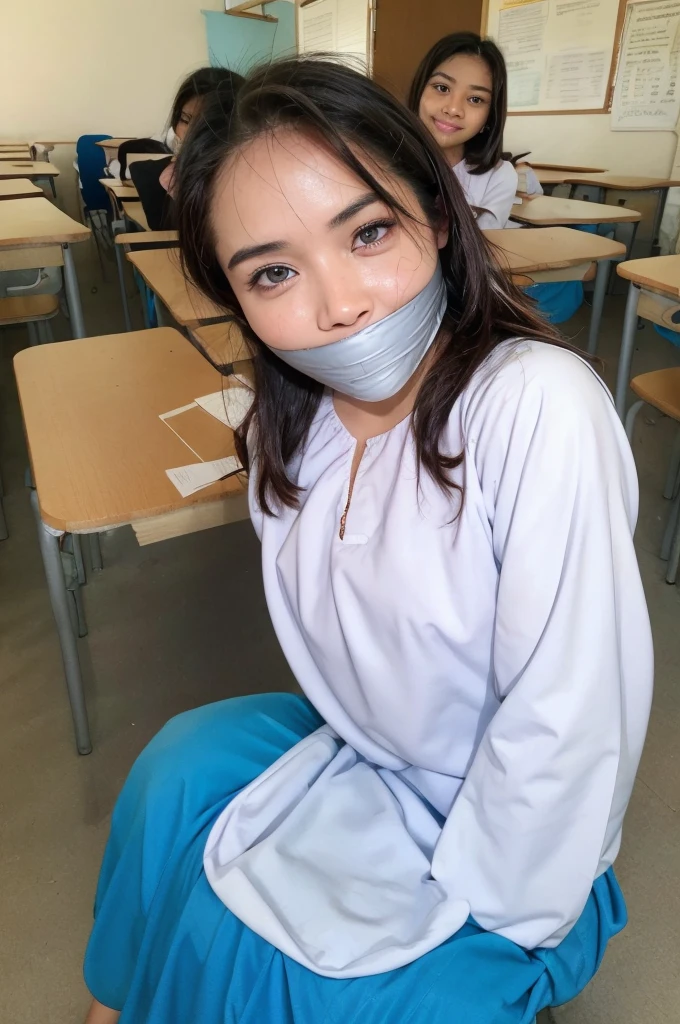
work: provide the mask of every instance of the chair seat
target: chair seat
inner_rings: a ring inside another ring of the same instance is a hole
[[[631,381],[631,389],[641,400],[651,405],[675,420],[680,421],[680,367],[673,367],[639,375]]]
[[[14,297],[0,299],[0,326],[51,319],[59,312],[59,301],[55,295],[46,294],[40,295]]]

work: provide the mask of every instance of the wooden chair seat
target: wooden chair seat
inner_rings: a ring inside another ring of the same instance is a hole
[[[673,367],[639,375],[631,381],[631,388],[638,398],[679,422],[680,420],[680,367]]]
[[[208,357],[213,364],[218,367],[229,367],[235,364],[250,361],[251,356],[240,326],[234,320],[191,329],[190,333],[197,342],[199,347]]]
[[[59,301],[55,295],[45,294],[39,295],[6,298],[0,299],[0,326],[46,320],[53,318],[59,311]]]

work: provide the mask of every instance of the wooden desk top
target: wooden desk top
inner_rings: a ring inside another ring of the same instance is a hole
[[[178,232],[175,230],[161,230],[153,231],[152,230],[140,232],[122,232],[115,235],[114,240],[115,244],[120,245],[150,244],[150,243],[163,245],[173,247],[177,247],[178,239]]]
[[[506,229],[487,230],[483,232],[489,242],[495,246],[500,263],[507,270],[517,274],[570,267],[590,261],[596,261],[626,254],[625,245],[597,235],[579,231],[566,227],[552,227],[548,228]]]
[[[607,168],[601,168],[588,166],[568,165],[540,162],[535,162],[529,158],[528,162],[534,170],[549,170],[569,172],[588,173],[606,173]]]
[[[132,181],[128,182],[123,182],[117,178],[103,178],[98,180],[107,190],[119,199],[123,200],[127,199],[134,200],[138,198],[138,193],[136,188]]]
[[[227,366],[239,362],[247,361],[252,358],[241,329],[238,324],[233,321],[205,326],[191,329],[190,334],[213,363],[218,366]]]
[[[238,476],[220,481],[183,500],[164,470],[199,461],[158,416],[230,385],[175,329],[164,328],[43,345],[18,352],[14,363],[32,467],[43,521],[56,529],[85,532],[128,523],[244,492]],[[224,457],[234,454],[232,433],[225,427]]]
[[[122,208],[126,217],[141,228],[145,232],[150,230],[147,218],[141,202],[121,202]]]
[[[563,184],[567,182],[568,171],[550,168],[543,168],[533,165],[531,165],[540,183],[550,185]]]
[[[668,255],[627,261],[617,265],[617,273],[622,277],[650,290],[675,297],[680,297],[680,255]]]
[[[125,142],[131,142],[135,135],[131,135],[124,138],[102,138],[100,142],[95,142],[94,145],[100,145],[103,150],[117,150],[117,148]]]
[[[11,150],[7,149],[7,150],[0,149],[0,161],[7,162],[12,162],[26,160],[32,162],[32,159],[29,150],[17,150],[13,149]]]
[[[47,161],[14,160],[11,162],[0,162],[0,178],[53,178],[58,176],[60,172],[56,166]]]
[[[126,253],[127,258],[137,269],[151,290],[158,295],[181,326],[199,326],[201,321],[227,315],[228,311],[216,305],[184,277],[180,264],[179,251],[176,247],[160,249],[142,250]]]
[[[0,219],[0,249],[7,249],[36,246],[72,243],[88,240],[91,234],[90,229],[69,217],[44,197],[34,197],[13,200],[2,204]]]
[[[521,207],[516,205],[512,208],[511,219],[536,226],[541,225],[550,226],[574,224],[590,224],[635,222],[641,219],[641,213],[626,207],[595,203],[540,195],[524,201]]]
[[[631,176],[610,174],[570,174],[564,181],[569,184],[591,185],[606,188],[627,191],[642,191],[680,186],[680,180],[661,177]]]
[[[44,193],[40,188],[27,179],[0,179],[0,200],[15,198],[24,198],[38,196],[44,198]]]

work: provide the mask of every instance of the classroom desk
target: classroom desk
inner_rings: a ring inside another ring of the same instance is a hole
[[[30,154],[30,150],[0,150],[0,161],[5,162],[9,162],[27,160],[33,162]]]
[[[71,250],[73,244],[88,240],[91,235],[90,229],[69,217],[44,197],[15,199],[3,204],[0,219],[0,251],[16,249],[45,248],[52,246],[60,246],[63,254],[65,286],[74,335],[77,339],[85,336],[85,330],[76,271]]]
[[[0,179],[0,201],[10,199],[36,197],[44,197],[43,191],[32,182],[27,179]]]
[[[583,225],[606,223],[627,223],[637,222],[642,218],[640,213],[627,207],[541,195],[531,199],[524,200],[521,206],[516,205],[512,208],[511,219],[534,226]]]
[[[121,205],[123,214],[126,219],[139,227],[144,233],[150,230],[147,218],[141,202],[137,201],[131,202],[122,202]]]
[[[573,165],[569,165],[540,162],[535,162],[532,160],[528,162],[534,170],[551,170],[560,172],[585,173],[606,173],[607,169],[594,167]]]
[[[136,268],[153,293],[167,308],[179,325],[191,328],[202,325],[202,321],[226,320],[227,312],[205,296],[182,275],[178,248],[164,248],[131,252],[127,253],[127,258]]]
[[[85,339],[65,344],[49,344],[23,350],[15,356],[14,364],[35,488],[32,496],[38,519],[40,544],[52,607],[58,630],[79,753],[92,751],[76,638],[71,622],[60,554],[62,533],[91,534],[132,523],[141,544],[248,518],[246,492],[240,477],[232,476],[183,499],[165,474],[165,470],[199,461],[158,416],[237,382],[224,379],[176,330],[164,329]],[[233,434],[224,426],[224,456],[234,454]],[[216,421],[206,413],[207,436],[213,436]]]
[[[94,144],[104,149],[117,148],[125,142],[132,141],[134,137],[125,137],[121,138],[112,138],[98,141]]]
[[[659,296],[672,300],[670,306],[677,306],[680,313],[680,254],[627,261],[617,265],[617,275],[630,282],[629,287],[624,319],[615,394],[615,405],[621,418],[625,420],[627,394],[631,375],[631,368],[638,322],[638,315],[643,315],[641,300],[647,292],[653,296]],[[660,322],[650,316],[653,322]]]
[[[127,182],[117,178],[106,177],[98,180],[102,184],[108,192],[119,200],[134,200],[139,198],[137,190],[132,181]]]
[[[492,244],[500,265],[508,272],[517,275],[537,276],[545,272],[564,271],[563,280],[575,279],[582,280],[585,268],[594,262],[598,263],[591,315],[588,343],[588,352],[594,354],[596,350],[611,261],[626,255],[626,248],[623,244],[599,235],[579,231],[566,227],[485,230],[484,234]],[[569,275],[573,267],[573,278]]]
[[[53,195],[56,196],[56,191],[54,180],[60,173],[56,166],[47,161],[16,160],[12,162],[0,162],[0,179],[25,178],[35,181],[43,180],[48,183]]]
[[[124,255],[132,248],[177,248],[178,234],[175,230],[159,231],[149,231],[137,230],[132,232],[119,232],[114,235],[114,244],[118,274],[126,331],[132,331],[132,325],[126,286],[124,268]],[[142,294],[142,304],[145,326],[149,327],[145,296]]]
[[[553,186],[567,183],[568,171],[549,168],[543,168],[530,164],[535,173],[538,180],[543,186]]]
[[[570,197],[578,186],[590,186],[597,189],[598,201],[604,201],[607,191],[642,192],[649,192],[657,195],[657,204],[652,226],[650,250],[650,256],[658,238],[668,194],[669,188],[680,186],[680,179],[674,179],[662,177],[615,175],[616,174],[578,174],[570,175],[565,182],[571,186]]]

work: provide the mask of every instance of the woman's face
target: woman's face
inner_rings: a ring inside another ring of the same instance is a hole
[[[183,105],[177,125],[172,127],[178,140],[182,142],[185,137],[193,118],[196,114],[200,105],[200,97],[193,97]]]
[[[470,54],[458,54],[438,66],[425,86],[419,105],[419,117],[431,133],[442,150],[458,148],[478,134],[486,124],[490,113],[493,90],[492,74],[486,62],[480,57]]]
[[[430,281],[438,261],[438,244],[445,244],[445,231],[439,241],[410,189],[371,167],[371,171],[417,220],[401,223],[384,203],[328,149],[304,135],[287,130],[259,137],[228,160],[217,181],[211,212],[215,235],[217,256],[251,328],[264,343],[275,348],[292,350],[317,347],[337,341],[383,318],[411,300]]]

